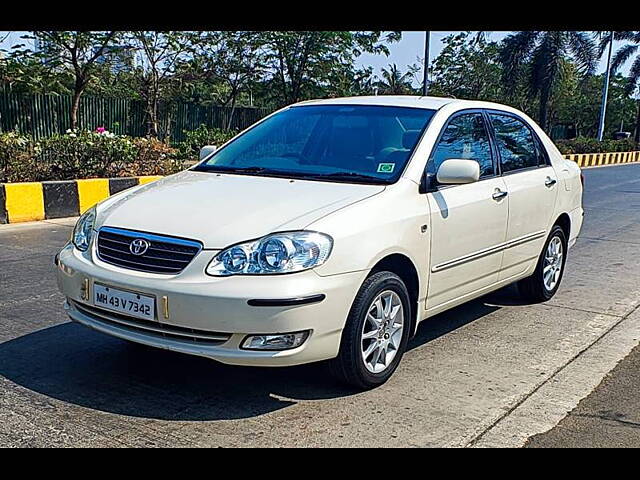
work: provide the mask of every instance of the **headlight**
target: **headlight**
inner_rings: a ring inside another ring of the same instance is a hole
[[[207,274],[215,276],[275,274],[291,273],[306,270],[321,265],[329,256],[333,243],[331,237],[322,233],[306,231],[282,233],[269,235],[255,241],[239,244],[228,248],[219,253],[210,263],[206,269]]]
[[[83,252],[87,250],[92,238],[95,219],[95,207],[86,211],[78,220],[74,228],[72,236],[72,242],[76,248]]]

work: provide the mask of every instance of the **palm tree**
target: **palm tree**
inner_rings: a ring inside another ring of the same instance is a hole
[[[611,68],[612,74],[615,74],[623,65],[632,60],[629,75],[630,94],[633,94],[636,89],[640,90],[640,31],[619,31],[614,33],[614,41],[623,41],[627,42],[621,47],[616,52],[612,59]],[[638,99],[638,107],[634,138],[636,142],[640,142],[640,99]],[[604,53],[609,44],[609,36],[601,36],[599,51],[601,57]]]
[[[409,66],[407,72],[403,73],[399,70],[396,64],[391,64],[388,69],[382,68],[382,78],[376,84],[379,93],[383,95],[401,95],[414,94],[415,90],[412,84],[415,75],[418,69],[418,67],[414,65]]]
[[[585,75],[594,73],[597,63],[597,49],[593,37],[585,32],[571,31],[520,31],[506,37],[503,42],[499,59],[503,67],[503,81],[510,95],[514,93],[519,80],[524,80],[526,93],[530,98],[539,100],[539,114],[538,121],[543,129],[548,128],[548,113],[551,98],[554,90],[562,80],[568,58],[573,59],[580,73]]]

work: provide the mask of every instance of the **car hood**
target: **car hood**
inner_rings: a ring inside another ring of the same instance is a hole
[[[318,219],[343,207],[381,192],[385,186],[336,183],[279,178],[190,171],[186,171],[131,189],[104,201],[98,208],[96,227],[109,226],[175,236],[203,241],[205,248],[220,249],[232,244],[257,238],[272,232],[301,229]]]

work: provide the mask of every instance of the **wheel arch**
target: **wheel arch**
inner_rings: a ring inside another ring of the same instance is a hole
[[[402,280],[407,288],[409,294],[411,306],[411,323],[410,328],[411,336],[414,335],[417,324],[419,292],[420,292],[420,281],[418,272],[412,260],[406,255],[399,253],[389,254],[378,261],[370,271],[369,276],[381,271],[389,271],[399,276]]]
[[[555,221],[553,225],[557,225],[562,228],[568,241],[570,237],[571,227],[571,219],[567,213],[561,213]]]

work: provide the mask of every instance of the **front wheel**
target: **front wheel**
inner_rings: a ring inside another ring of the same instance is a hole
[[[405,351],[410,332],[411,305],[406,286],[400,278],[392,272],[377,272],[368,278],[361,287],[355,299],[343,331],[339,355],[329,362],[330,370],[338,380],[361,389],[368,389],[383,384],[395,371]]]
[[[558,289],[564,272],[564,268],[566,260],[567,242],[565,233],[561,227],[555,225],[552,229],[546,243],[540,256],[533,275],[525,279],[521,280],[518,284],[519,289],[523,297],[533,302],[541,302],[549,300],[554,296]]]

